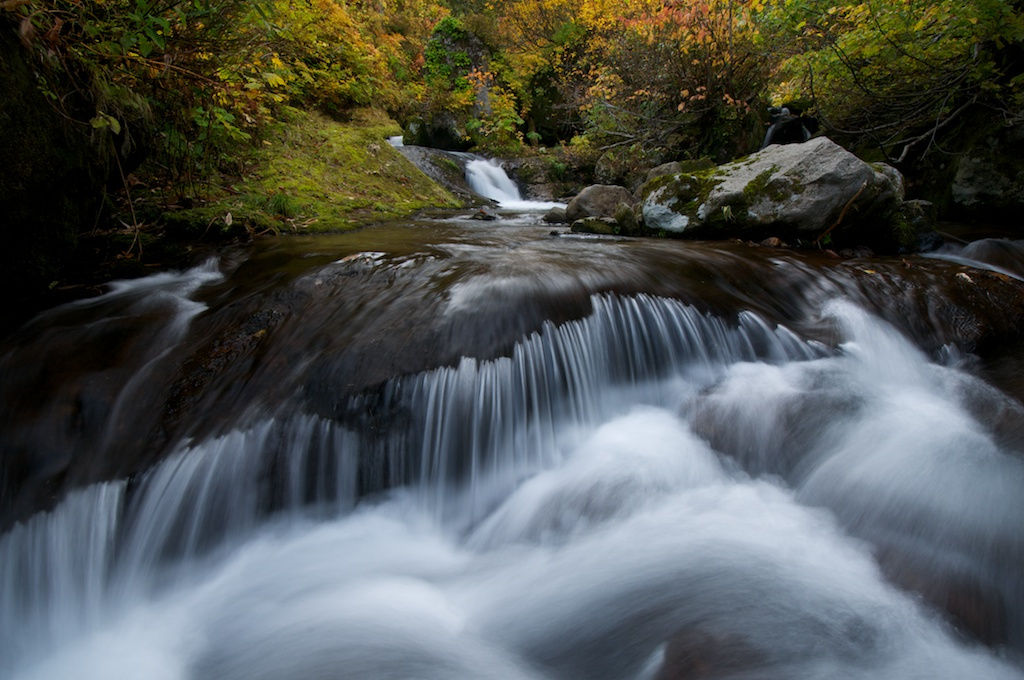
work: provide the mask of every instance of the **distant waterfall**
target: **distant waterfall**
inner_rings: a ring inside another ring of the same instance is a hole
[[[538,210],[544,210],[565,204],[554,202],[545,202],[524,200],[517,186],[496,160],[477,158],[466,163],[466,179],[471,189],[481,196],[497,201],[502,208],[527,211]]]

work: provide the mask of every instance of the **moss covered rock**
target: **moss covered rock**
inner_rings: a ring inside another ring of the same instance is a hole
[[[820,137],[802,144],[772,146],[738,161],[707,170],[656,177],[641,188],[643,220],[648,230],[668,232],[696,238],[740,238],[757,240],[772,235],[794,240],[813,241],[828,237],[839,241],[875,244],[886,241],[903,198],[903,185],[900,173],[888,166],[866,163],[825,137]]]
[[[619,224],[614,218],[606,217],[586,217],[577,220],[572,223],[570,230],[574,233],[580,233],[604,235],[619,235],[621,228]]]

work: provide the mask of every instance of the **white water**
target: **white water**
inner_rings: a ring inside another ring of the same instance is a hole
[[[935,252],[925,254],[926,257],[945,260],[975,268],[988,270],[1020,280],[1024,280],[1024,268],[1021,264],[1024,259],[1024,241],[999,238],[990,238],[971,242],[965,245],[952,244],[948,243]]]
[[[484,159],[475,159],[469,161],[466,166],[466,180],[472,190],[482,196],[497,201],[500,207],[511,210],[532,211],[546,210],[555,207],[565,207],[564,203],[523,200],[518,188],[496,161]]]
[[[381,402],[403,423],[381,439],[314,416],[285,414],[183,449],[129,489],[124,481],[87,488],[0,539],[0,677],[105,679],[420,678],[572,679],[685,677],[742,678],[1023,678],[1022,667],[959,638],[937,611],[886,581],[876,561],[876,550],[897,550],[925,577],[970,577],[1006,609],[1011,646],[1022,649],[1024,466],[1018,452],[1003,449],[976,404],[1019,418],[1019,407],[964,373],[931,363],[893,330],[848,304],[829,308],[845,344],[835,353],[745,312],[734,325],[668,299],[596,297],[591,317],[525,337],[509,359],[474,361],[393,382]],[[372,473],[389,476],[395,491],[358,502],[357,478]],[[678,674],[657,675],[666,659]]]

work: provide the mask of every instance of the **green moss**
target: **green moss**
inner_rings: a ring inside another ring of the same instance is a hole
[[[445,156],[437,155],[428,156],[428,162],[438,169],[445,181],[450,186],[457,186],[464,182],[465,172],[463,168],[455,161]]]
[[[266,210],[273,216],[287,219],[296,218],[301,214],[303,207],[296,198],[282,192],[275,192],[268,196],[266,202]]]
[[[571,225],[570,230],[574,233],[581,233],[605,235],[619,235],[621,230],[621,226],[613,220],[608,218],[587,217],[576,221]]]
[[[710,158],[705,157],[697,159],[678,161],[680,166],[680,171],[684,173],[695,173],[715,169],[716,165]]]
[[[902,212],[897,212],[892,219],[891,229],[892,238],[899,250],[910,250],[916,245],[918,235],[917,231],[906,215]]]
[[[661,202],[675,212],[695,218],[697,212],[700,206],[705,203],[713,190],[724,181],[724,177],[716,168],[694,173],[662,176],[654,178],[645,184],[640,191],[642,201],[654,192],[663,189]]]
[[[774,173],[778,170],[777,165],[772,167],[760,173],[744,187],[743,192],[744,198],[752,202],[762,195],[765,195],[770,181]]]

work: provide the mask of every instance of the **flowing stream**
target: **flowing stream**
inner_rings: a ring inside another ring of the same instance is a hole
[[[482,224],[454,217],[395,224],[346,235],[266,242],[228,252],[194,270],[113,285],[103,296],[45,312],[3,345],[0,360],[1,499],[8,527],[0,539],[0,677],[26,679],[434,679],[1024,678],[1024,412],[1009,367],[1020,357],[1019,314],[993,290],[1021,299],[1021,283],[971,270],[971,288],[957,263],[933,260],[841,261],[738,245],[552,236],[534,212]]]

